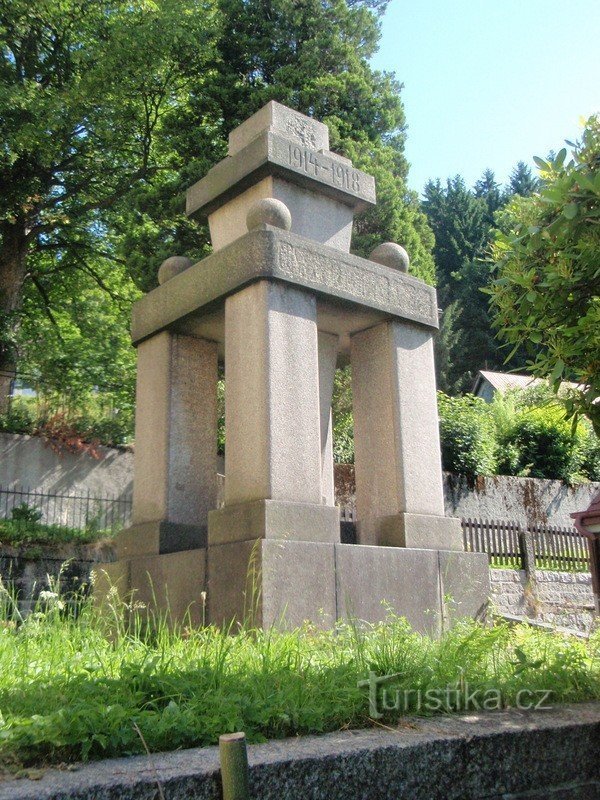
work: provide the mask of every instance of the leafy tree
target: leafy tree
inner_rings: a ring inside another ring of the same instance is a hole
[[[63,375],[44,358],[33,364],[33,324],[18,329],[24,312],[46,316],[41,328],[74,344],[64,330],[79,324],[81,304],[72,294],[69,321],[65,310],[67,293],[79,291],[77,275],[102,287],[113,269],[145,291],[155,285],[157,268],[164,258],[177,252],[198,258],[209,252],[207,228],[188,221],[183,212],[183,191],[226,154],[228,131],[272,98],[320,118],[330,125],[332,148],[348,155],[378,178],[380,205],[357,224],[355,246],[362,255],[384,239],[398,240],[409,249],[415,274],[433,280],[432,236],[415,195],[406,189],[407,164],[403,153],[405,120],[395,77],[373,71],[368,62],[377,46],[384,0],[306,0],[300,4],[291,0],[135,0],[41,0],[33,6],[25,0],[0,0],[0,176],[5,190],[0,198],[0,369],[9,372],[22,353],[27,367],[77,382],[95,370],[87,356],[79,360],[76,346],[65,347],[72,365]],[[83,324],[79,343],[90,332]],[[132,286],[120,294],[133,297]],[[5,380],[0,397],[7,396]]]
[[[212,50],[216,16],[209,0],[162,0],[157,4],[139,0],[41,0],[33,5],[26,0],[0,0],[0,180],[4,189],[0,197],[0,372],[10,372],[16,356],[14,347],[25,284],[35,288],[48,315],[52,314],[48,284],[60,273],[79,271],[95,277],[98,258],[111,262],[116,254],[107,232],[107,213],[135,189],[170,167],[170,152],[159,136],[163,119],[188,96],[190,80],[199,88]],[[6,375],[0,393],[6,398]]]
[[[572,159],[568,161],[565,148],[551,161],[537,159],[543,183],[538,195],[514,200],[509,207],[514,221],[509,232],[499,231],[493,248],[498,274],[490,289],[496,325],[503,340],[516,349],[524,342],[530,356],[529,368],[533,374],[549,378],[557,394],[563,381],[573,380],[581,388],[568,394],[563,401],[570,417],[587,414],[596,432],[600,433],[600,248],[600,116],[588,119],[580,144],[572,144]]]
[[[485,219],[486,209],[485,203],[468,189],[463,179],[457,175],[443,186],[440,180],[427,182],[424,191],[423,208],[435,236],[434,255],[440,303],[444,307],[456,298],[458,291],[458,276],[463,265],[483,255],[489,236],[489,226]]]
[[[469,190],[460,175],[450,179],[444,187],[440,181],[430,182],[425,186],[423,207],[435,236],[434,256],[438,281],[438,298],[443,309],[441,337],[437,347],[437,374],[439,387],[447,392],[468,391],[475,372],[486,364],[495,365],[497,346],[493,341],[487,314],[487,301],[478,290],[487,283],[489,268],[482,260],[490,239],[489,206],[484,195],[487,190],[492,206],[497,186],[489,170],[479,184],[480,196]]]

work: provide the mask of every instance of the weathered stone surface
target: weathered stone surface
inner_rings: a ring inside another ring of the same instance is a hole
[[[266,499],[227,506],[209,513],[209,545],[254,539],[297,540],[334,543],[340,541],[339,511],[337,507],[316,504],[298,503]]]
[[[448,626],[455,620],[466,618],[484,618],[486,613],[490,595],[490,577],[489,560],[487,554],[481,553],[474,553],[439,551],[439,565],[441,592],[444,626]]]
[[[416,630],[434,635],[440,634],[441,626],[441,603],[438,554],[436,550],[418,550],[339,544],[336,548],[336,585],[338,616],[342,618],[354,617],[359,620],[374,623],[385,619],[389,608],[395,613],[406,618]]]
[[[195,526],[169,522],[168,520],[162,520],[134,524],[121,531],[116,538],[116,549],[118,558],[130,558],[135,556],[147,554],[149,555],[196,549],[206,547],[207,541],[207,524]]]
[[[356,500],[360,544],[384,544],[377,538],[385,532],[376,524],[376,520],[402,514],[423,515],[444,518],[444,506],[433,353],[433,342],[431,332],[415,325],[391,321],[352,336],[352,371],[355,447]],[[421,541],[427,537],[417,532],[414,538],[423,546],[452,549],[456,546],[456,534],[451,523],[444,523],[449,534],[447,543],[434,535],[430,546]],[[420,531],[415,516],[414,531]]]
[[[314,542],[258,540],[211,546],[208,551],[208,605],[210,622],[217,625],[228,625],[234,620],[241,622],[245,620],[266,628],[274,625],[280,628],[294,628],[309,620],[320,627],[332,627],[336,617],[334,545]]]
[[[245,147],[264,131],[269,130],[280,135],[298,145],[314,150],[329,150],[329,133],[327,125],[317,120],[274,101],[270,101],[253,115],[230,132],[228,152],[229,156],[233,156]]]
[[[227,387],[225,409],[227,444],[225,464],[225,506],[251,501],[268,499],[311,504],[321,504],[321,468],[319,426],[319,381],[317,359],[316,303],[313,295],[293,287],[261,280],[228,298],[226,304],[225,378]]]
[[[544,712],[482,712],[445,717],[402,719],[396,729],[342,731],[321,736],[301,737],[248,746],[251,796],[263,800],[419,800],[525,800],[529,798],[565,800],[600,800],[598,753],[600,746],[600,704],[589,703],[565,706]],[[0,800],[156,800],[159,784],[166,800],[221,800],[217,746],[165,754],[116,759],[83,765],[75,773],[50,769],[38,780],[10,780],[0,785]]]
[[[208,215],[209,226],[213,251],[217,252],[246,233],[248,215],[257,203],[270,200],[280,201],[289,209],[291,217],[291,227],[276,225],[303,237],[347,253],[350,249],[354,212],[350,207],[339,201],[273,176],[264,178]]]
[[[425,514],[401,513],[387,517],[368,517],[361,520],[358,524],[358,540],[362,542],[375,541],[382,546],[453,550],[454,551],[463,551],[464,547],[461,521],[456,518]]]
[[[188,258],[184,256],[171,256],[162,263],[157,274],[159,284],[162,284],[169,280],[173,277],[191,266],[193,262]]]
[[[210,170],[205,177],[188,189],[186,201],[186,213],[192,217],[203,216],[211,213],[265,177],[273,175],[337,200],[359,211],[375,204],[375,183],[373,177],[359,170],[333,154],[319,152],[295,143],[291,140],[269,131],[261,133],[236,154],[223,160]]]
[[[138,374],[136,404],[135,478],[133,500],[133,524],[163,520],[184,525],[206,526],[209,510],[216,507],[217,429],[217,349],[215,343],[164,331],[138,347]]]
[[[287,231],[291,229],[292,223],[292,219],[290,211],[286,205],[281,201],[272,197],[258,200],[249,210],[246,218],[246,222],[248,230],[252,230],[262,225],[270,225]]]
[[[193,625],[202,625],[206,620],[204,607],[205,599],[201,596],[206,589],[206,550],[199,549],[160,555],[135,558],[129,562],[131,587],[135,588],[134,601],[144,605],[146,611],[164,618],[169,622],[187,622]]]
[[[278,280],[315,291],[319,296],[319,327],[341,337],[370,327],[387,316],[413,321],[432,329],[438,328],[436,290],[421,281],[398,271],[349,254],[344,254],[279,229],[268,229],[251,231],[220,251],[213,254],[141,298],[133,307],[132,337],[135,344],[162,330],[170,328],[202,335],[215,341],[223,341],[223,313],[224,297],[261,278]],[[321,325],[321,317],[328,323]]]
[[[406,273],[409,271],[410,260],[407,251],[401,246],[392,242],[385,242],[374,249],[369,256],[370,260]]]
[[[320,410],[321,466],[322,499],[325,504],[331,506],[335,505],[332,410],[332,401],[335,373],[339,344],[339,336],[318,331],[318,355]]]

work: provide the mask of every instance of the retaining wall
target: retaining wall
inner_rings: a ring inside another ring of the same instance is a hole
[[[491,599],[498,611],[513,615],[531,617],[543,622],[587,632],[591,629],[594,621],[594,603],[590,573],[569,573],[537,570],[535,574],[535,581],[530,581],[524,571],[518,570],[491,568],[490,577],[492,594]]]
[[[0,433],[0,485],[4,488],[27,487],[44,493],[59,494],[77,494],[89,491],[94,496],[109,496],[126,497],[131,495],[133,480],[133,453],[99,446],[100,459],[93,458],[86,453],[76,454],[65,452],[57,455],[42,437]]]
[[[426,719],[404,718],[396,729],[349,731],[270,742],[249,747],[249,779],[250,797],[262,800],[485,800],[600,800],[600,704],[589,703],[536,712],[482,712]],[[10,780],[0,784],[0,800],[193,800],[222,800],[217,747],[117,759],[80,766],[74,771],[48,770],[37,780]]]

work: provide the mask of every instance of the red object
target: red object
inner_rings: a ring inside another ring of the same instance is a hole
[[[572,513],[571,516],[574,520],[574,525],[578,532],[587,538],[589,547],[592,579],[592,585],[595,598],[596,613],[600,613],[600,530],[596,531],[590,531],[589,526],[600,526],[600,491],[593,498],[589,507],[584,511]]]

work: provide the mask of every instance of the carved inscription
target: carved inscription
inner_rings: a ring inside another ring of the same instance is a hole
[[[401,275],[383,275],[378,271],[369,269],[366,263],[357,264],[350,260],[335,259],[299,246],[281,242],[280,247],[279,270],[293,279],[322,287],[325,292],[329,288],[334,291],[363,302],[368,306],[375,306],[394,314],[420,320],[431,325],[437,325],[437,314],[429,288],[405,278]]]

